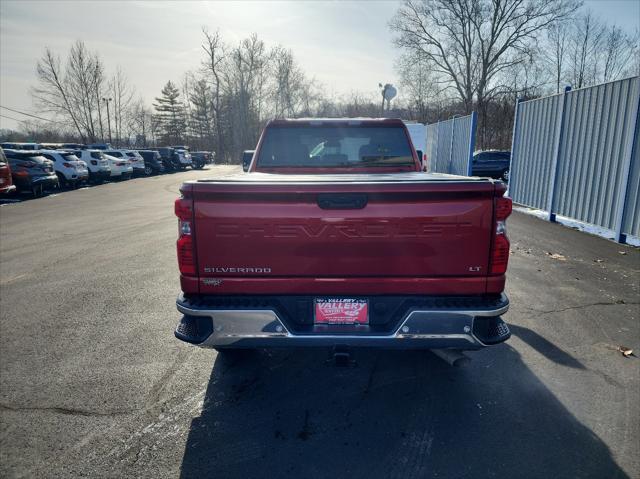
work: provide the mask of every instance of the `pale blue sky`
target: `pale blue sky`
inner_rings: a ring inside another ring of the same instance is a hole
[[[344,1],[252,2],[248,1],[192,2],[155,2],[77,1],[73,2],[0,0],[0,105],[38,113],[27,90],[35,83],[35,65],[46,45],[63,55],[76,39],[82,39],[91,50],[99,51],[107,66],[112,70],[119,64],[146,101],[150,103],[167,80],[180,81],[185,71],[197,68],[201,59],[201,28],[204,24],[211,30],[219,29],[227,42],[233,44],[254,32],[270,46],[280,44],[292,50],[308,75],[316,78],[331,92],[340,94],[355,90],[376,95],[378,82],[396,81],[393,65],[397,53],[391,43],[392,36],[387,26],[398,5],[398,1]],[[586,4],[602,18],[632,31],[640,25],[640,0],[590,0]],[[0,117],[0,128],[16,128],[17,122]],[[2,115],[20,117],[2,109]]]

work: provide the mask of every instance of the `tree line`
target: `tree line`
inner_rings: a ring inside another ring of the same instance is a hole
[[[399,79],[399,97],[383,115],[428,123],[477,110],[479,117],[478,148],[509,148],[515,98],[531,98],[561,91],[566,84],[576,88],[640,74],[639,38],[601,20],[575,0],[406,0],[388,22],[398,53],[395,66]],[[270,118],[316,116],[381,116],[380,98],[356,91],[336,98],[303,69],[289,48],[267,45],[255,34],[231,46],[219,32],[202,28],[201,64],[178,79],[168,80],[151,106],[147,105],[120,68],[108,77],[103,60],[80,40],[71,47],[64,61],[48,48],[36,65],[38,84],[31,92],[40,111],[51,113],[61,123],[24,122],[24,132],[45,141],[74,138],[84,142],[109,141],[122,145],[187,144],[193,148],[215,151],[219,161],[239,162],[241,151],[254,148],[262,128]]]

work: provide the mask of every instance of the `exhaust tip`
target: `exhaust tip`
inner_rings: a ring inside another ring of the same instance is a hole
[[[439,357],[449,364],[454,367],[463,367],[469,364],[471,360],[468,356],[464,355],[460,350],[438,349],[432,349],[431,351],[437,356]]]

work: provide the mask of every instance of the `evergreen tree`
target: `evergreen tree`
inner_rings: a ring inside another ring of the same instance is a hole
[[[206,81],[203,78],[193,84],[193,90],[190,96],[190,100],[193,107],[191,113],[191,122],[190,126],[194,136],[198,138],[198,144],[200,148],[206,148],[211,149],[213,146],[213,135],[212,131],[213,123],[213,117],[211,108],[212,96]]]
[[[171,145],[182,144],[186,131],[186,122],[184,105],[180,99],[180,93],[177,87],[169,80],[160,93],[163,95],[155,98],[157,103],[152,104],[156,111],[156,120],[158,124],[159,134],[161,142]]]

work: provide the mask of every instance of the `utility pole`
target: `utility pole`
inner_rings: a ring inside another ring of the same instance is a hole
[[[112,141],[111,130],[110,121],[109,104],[112,100],[112,98],[102,98],[102,100],[106,103],[107,111],[108,128],[109,138],[109,142],[111,145]]]

